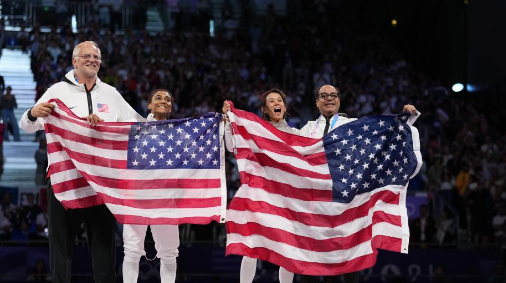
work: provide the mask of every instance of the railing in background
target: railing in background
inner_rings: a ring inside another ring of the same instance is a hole
[[[30,23],[34,21],[35,16],[34,7],[34,3],[31,1],[20,1],[10,0],[12,1],[6,0],[8,1],[0,1],[0,18],[5,21],[6,26],[20,26],[24,23]]]
[[[38,24],[43,28],[49,29],[54,26],[62,27],[70,22],[73,29],[77,30],[82,27],[89,27],[92,23],[102,29],[108,29],[112,31],[123,31],[127,29],[155,31],[169,30],[174,28],[176,19],[180,12],[177,7],[169,6],[165,4],[153,5],[140,4],[103,5],[96,3],[84,3],[76,1],[71,2],[67,1],[54,0],[40,1],[18,0],[4,0],[0,2],[0,16],[5,22],[6,29],[9,31],[19,31],[23,26],[28,32]]]

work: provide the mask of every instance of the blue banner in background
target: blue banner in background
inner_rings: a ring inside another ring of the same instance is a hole
[[[409,220],[410,219],[414,219],[419,217],[419,207],[423,204],[427,205],[428,203],[428,197],[426,193],[421,193],[409,194],[409,192],[406,198],[406,206]]]

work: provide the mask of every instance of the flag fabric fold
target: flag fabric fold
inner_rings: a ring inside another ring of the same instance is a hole
[[[56,197],[66,208],[74,209],[106,204],[118,221],[127,224],[206,224],[214,220],[219,222],[224,220],[226,204],[226,191],[224,153],[222,144],[223,128],[220,124],[223,115],[216,113],[211,113],[195,118],[148,122],[101,122],[95,127],[74,114],[58,99],[48,101],[56,105],[55,109],[45,122],[51,183]]]
[[[278,131],[275,127],[251,113],[232,108],[229,117],[231,122],[237,162],[241,179],[241,186],[228,207],[226,224],[227,232],[226,254],[236,254],[264,260],[283,267],[294,273],[310,275],[337,275],[365,269],[375,265],[378,249],[408,253],[409,233],[406,205],[406,192],[409,180],[417,174],[422,163],[417,129],[411,125],[416,119],[403,115],[384,115],[365,117],[341,126],[320,139],[301,137]]]

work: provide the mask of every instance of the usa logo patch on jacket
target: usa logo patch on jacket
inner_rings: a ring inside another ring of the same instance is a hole
[[[97,107],[99,112],[109,113],[108,106],[109,105],[105,104],[97,103]]]

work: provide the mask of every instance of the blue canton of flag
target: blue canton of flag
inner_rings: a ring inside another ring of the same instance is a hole
[[[129,169],[182,169],[186,168],[199,169],[213,169],[220,168],[220,157],[219,124],[222,119],[222,115],[217,113],[210,113],[197,118],[189,118],[174,120],[143,122],[132,125],[129,137],[128,146],[128,155],[127,160]]]
[[[402,186],[406,185],[418,164],[413,148],[413,142],[411,128],[407,123],[408,113],[398,115],[381,115],[365,117],[338,127],[323,138],[325,151],[333,182],[333,200],[337,202],[348,203],[352,201],[355,195],[374,190],[379,188],[396,185]]]

